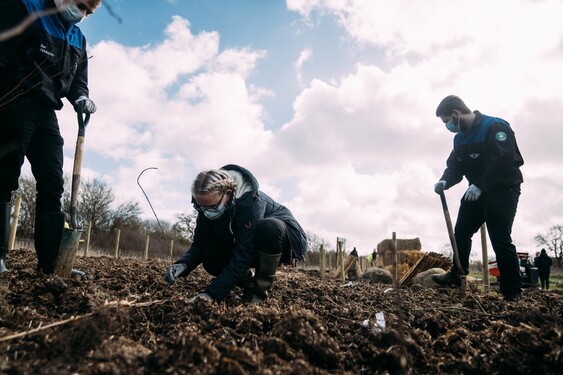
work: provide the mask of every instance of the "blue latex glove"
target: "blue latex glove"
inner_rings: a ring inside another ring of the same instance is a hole
[[[465,193],[463,199],[466,201],[470,202],[477,201],[479,198],[482,192],[482,190],[476,186],[472,184],[469,187]]]
[[[80,112],[77,110],[79,109],[79,105],[83,104],[83,113],[86,114],[91,114],[95,112],[96,112],[97,107],[96,106],[92,100],[85,96],[80,96],[74,103],[74,107],[76,112]]]
[[[181,263],[177,264],[173,264],[167,267],[166,270],[165,280],[168,284],[173,285],[176,279],[177,278],[185,271],[186,271],[187,267],[185,264]]]
[[[200,293],[195,296],[190,298],[188,301],[189,303],[193,303],[199,299],[207,301],[213,301],[213,298],[209,295],[206,293]]]
[[[434,189],[435,193],[439,194],[444,191],[444,190],[446,186],[446,182],[445,180],[441,180],[434,185]]]

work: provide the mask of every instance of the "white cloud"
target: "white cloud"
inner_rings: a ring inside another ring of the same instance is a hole
[[[294,65],[298,82],[301,87],[305,86],[304,85],[302,74],[302,70],[303,64],[307,61],[312,58],[313,54],[310,48],[305,48],[307,49],[302,50],[297,60]]]
[[[345,219],[332,226],[366,240],[369,231],[354,230],[364,222],[370,222],[376,242],[391,231],[413,233],[421,236],[424,249],[436,250],[439,244],[448,242],[439,203],[432,191],[433,180],[441,174],[451,143],[451,138],[434,118],[434,110],[439,100],[452,92],[461,95],[470,107],[509,120],[515,130],[526,164],[523,168],[525,183],[513,231],[514,241],[526,251],[532,251],[531,237],[552,225],[563,222],[563,205],[559,193],[563,180],[554,172],[563,161],[561,151],[561,128],[556,122],[563,106],[559,89],[563,84],[563,77],[559,73],[562,57],[563,28],[558,20],[562,10],[561,3],[556,1],[484,2],[440,1],[415,3],[403,1],[391,2],[372,0],[339,1],[333,0],[304,1],[287,0],[288,9],[297,11],[305,17],[308,25],[316,13],[337,18],[342,27],[361,48],[383,47],[387,57],[385,70],[375,66],[359,65],[356,72],[332,84],[315,80],[303,91],[294,104],[295,116],[276,139],[281,149],[291,149],[305,169],[319,167],[323,162],[332,165],[331,173],[336,181],[344,176],[352,185],[366,181],[360,172],[343,172],[347,164],[370,171],[373,207],[370,213],[355,205],[349,209],[363,219],[356,223],[345,211],[336,215]],[[448,192],[453,220],[457,212],[458,200],[465,188],[465,182]],[[350,203],[347,197],[358,193],[332,180],[329,190],[336,183],[343,202]],[[375,211],[383,209],[386,225],[378,226]],[[416,186],[416,190],[404,191],[405,184]],[[315,198],[322,206],[324,199],[322,195]],[[404,174],[409,176],[402,181],[396,176]],[[327,224],[317,226],[320,234]],[[382,190],[390,200],[380,197]],[[421,163],[411,168],[413,162]]]
[[[150,165],[159,168],[143,177],[143,184],[160,216],[172,219],[175,212],[184,212],[189,204],[189,186],[197,171],[230,163],[243,164],[256,174],[264,191],[285,203],[307,229],[335,243],[335,237],[346,237],[348,248],[355,246],[365,255],[381,240],[396,232],[400,238],[420,236],[424,250],[439,250],[448,240],[440,202],[432,187],[441,174],[453,139],[434,115],[436,104],[451,92],[461,95],[470,107],[508,120],[513,126],[526,163],[523,170],[526,179],[513,233],[515,242],[526,251],[532,251],[531,237],[552,225],[563,223],[562,178],[555,172],[563,162],[561,150],[562,128],[557,124],[563,105],[559,92],[563,82],[560,72],[563,28],[554,16],[562,12],[554,1],[503,3],[504,9],[488,3],[484,13],[480,2],[414,2],[287,0],[288,8],[312,18],[315,11],[337,19],[359,48],[383,47],[387,55],[386,64],[357,63],[344,75],[328,82],[315,77],[315,62],[305,48],[296,63],[286,69],[300,72],[305,60],[313,78],[293,101],[293,118],[275,130],[265,130],[264,123],[268,116],[260,100],[276,95],[275,88],[254,87],[247,82],[267,52],[248,48],[220,50],[217,32],[192,34],[187,20],[175,16],[167,31],[167,38],[159,45],[130,48],[111,41],[93,45],[90,66],[91,93],[99,108],[87,132],[85,160],[98,156],[120,163],[113,173],[99,173],[114,186],[119,196],[144,200],[135,182],[139,172]],[[61,116],[66,140],[76,138],[75,115],[68,109]],[[446,192],[454,221],[465,182]]]

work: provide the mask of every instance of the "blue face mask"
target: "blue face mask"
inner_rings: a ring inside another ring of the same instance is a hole
[[[460,130],[459,120],[458,118],[458,123],[459,124],[455,125],[452,119],[450,119],[446,124],[446,128],[453,133],[458,133]]]
[[[205,217],[210,220],[215,220],[220,218],[224,214],[226,210],[226,206],[223,204],[221,204],[215,208],[209,209],[202,209],[202,211]]]
[[[82,21],[85,17],[84,13],[78,9],[79,8],[75,4],[71,4],[66,7],[60,11],[61,16],[67,21],[72,24],[76,24]]]

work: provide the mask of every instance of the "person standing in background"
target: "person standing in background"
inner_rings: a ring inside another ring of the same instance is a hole
[[[547,254],[545,249],[542,249],[539,256],[535,258],[535,266],[537,267],[541,285],[541,289],[549,290],[549,283],[550,269],[552,265],[552,259]]]

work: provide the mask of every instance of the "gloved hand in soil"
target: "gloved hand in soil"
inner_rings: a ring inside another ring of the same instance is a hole
[[[469,187],[465,193],[463,198],[464,200],[469,202],[476,201],[478,200],[482,192],[482,190],[473,184],[469,186]]]
[[[86,114],[90,113],[91,114],[95,112],[96,112],[97,107],[96,106],[92,100],[85,96],[80,96],[74,103],[74,108],[77,113],[79,112],[79,106],[82,105],[82,112]]]
[[[211,296],[206,293],[200,293],[195,296],[190,298],[187,302],[192,303],[199,299],[201,299],[207,301],[213,301],[213,299]]]
[[[439,194],[444,191],[444,190],[446,186],[446,182],[445,180],[441,180],[434,185],[434,189],[435,193]]]
[[[165,280],[168,284],[173,285],[175,282],[176,278],[178,278],[185,270],[186,272],[187,267],[186,265],[182,263],[177,263],[179,264],[173,264],[167,267],[166,270]]]

